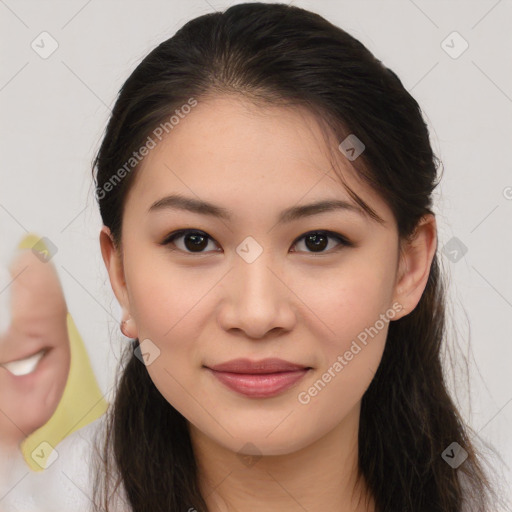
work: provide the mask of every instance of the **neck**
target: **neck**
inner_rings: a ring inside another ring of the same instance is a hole
[[[360,408],[358,404],[340,424],[319,439],[299,450],[283,455],[242,456],[220,445],[200,432],[194,425],[189,424],[191,438],[199,469],[199,484],[210,512],[267,512],[269,508],[283,512],[302,510],[317,512],[328,510],[339,512],[374,512],[374,505],[362,477],[358,482],[358,432]]]

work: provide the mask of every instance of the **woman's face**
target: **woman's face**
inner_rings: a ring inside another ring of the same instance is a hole
[[[132,320],[124,327],[127,335],[140,340],[149,375],[163,396],[202,434],[234,452],[241,450],[269,455],[287,454],[313,443],[339,425],[358,418],[360,402],[381,360],[390,320],[405,315],[395,290],[399,260],[397,227],[391,212],[382,199],[354,177],[342,152],[338,155],[348,184],[386,221],[382,226],[363,213],[347,193],[331,167],[321,130],[307,111],[276,108],[262,110],[233,98],[224,97],[200,103],[145,158],[126,200],[122,227],[123,266],[110,265],[109,274],[117,297]],[[262,378],[212,372],[211,367],[239,358],[255,361],[276,357],[308,369]],[[312,203],[341,200],[351,206],[329,209],[303,208]],[[108,229],[101,236],[103,256],[108,262]],[[168,242],[169,234],[190,229]],[[350,242],[348,246],[336,239],[338,235]],[[284,382],[292,386],[277,390]],[[225,384],[233,381],[237,390]],[[164,199],[173,196],[184,200]]]

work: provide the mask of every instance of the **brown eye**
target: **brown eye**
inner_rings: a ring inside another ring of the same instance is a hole
[[[336,233],[325,231],[314,231],[301,236],[294,244],[294,245],[303,240],[306,248],[306,252],[319,253],[330,252],[332,245],[329,250],[325,250],[329,245],[329,240],[333,240],[337,242],[337,246],[352,246],[352,244],[344,237]],[[335,244],[334,248],[336,248]]]
[[[204,232],[192,230],[182,230],[169,235],[162,243],[162,245],[173,245],[185,252],[197,253],[208,252],[203,250],[208,246],[208,241],[213,239]],[[176,243],[177,240],[182,240],[182,242]]]

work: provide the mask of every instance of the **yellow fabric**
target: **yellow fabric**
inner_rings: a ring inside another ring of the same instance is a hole
[[[99,418],[106,412],[108,405],[98,385],[83,341],[69,312],[67,312],[67,327],[70,346],[70,367],[67,382],[61,399],[52,417],[42,426],[26,438],[20,445],[25,462],[34,471],[42,471],[52,463],[58,456],[58,444],[72,433],[80,429]],[[33,234],[29,234],[18,244],[18,249],[31,248],[38,252],[48,250],[39,237]]]
[[[17,246],[18,250],[27,249],[31,249],[40,253],[44,251],[48,252],[48,248],[44,242],[42,238],[33,233],[30,233],[25,236]]]

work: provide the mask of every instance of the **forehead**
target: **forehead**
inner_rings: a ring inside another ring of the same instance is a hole
[[[198,102],[188,115],[184,115],[145,158],[138,169],[129,194],[148,207],[167,193],[181,192],[199,198],[215,197],[215,203],[231,206],[253,200],[265,204],[286,205],[320,199],[341,199],[356,204],[343,186],[337,173],[340,169],[347,184],[383,218],[392,215],[383,200],[357,177],[357,173],[337,148],[334,139],[326,141],[325,134],[315,116],[305,108],[256,105],[240,97],[222,96]],[[333,152],[336,159],[337,172],[333,168]]]
[[[199,101],[196,107],[179,121],[142,163],[143,168],[152,167],[152,164],[173,161],[183,163],[200,161],[202,165],[202,178],[207,179],[210,173],[204,172],[205,167],[216,169],[215,177],[219,177],[223,170],[243,172],[245,167],[258,168],[260,174],[272,172],[276,176],[290,170],[297,176],[302,168],[307,167],[324,173],[329,170],[329,164],[326,144],[319,125],[314,116],[304,108],[256,105],[248,100],[237,96],[221,96]]]

